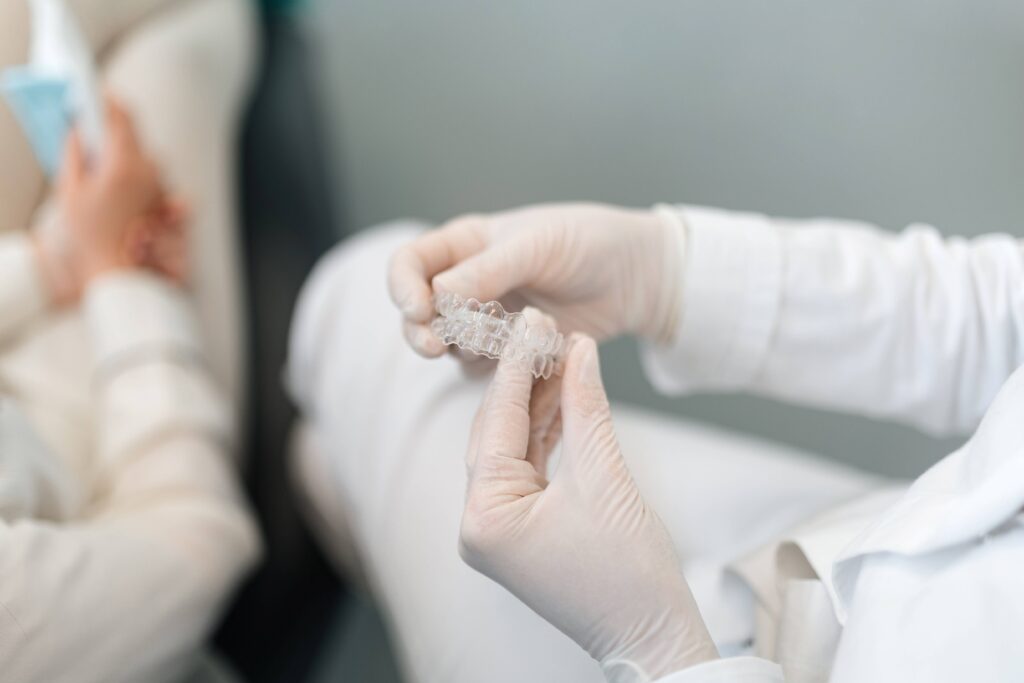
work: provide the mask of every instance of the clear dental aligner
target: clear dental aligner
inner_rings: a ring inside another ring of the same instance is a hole
[[[565,339],[557,330],[540,325],[530,325],[526,315],[520,312],[507,313],[498,301],[481,303],[477,300],[450,293],[435,294],[435,306],[439,314],[432,323],[432,331],[446,345],[456,345],[460,348],[493,359],[512,360],[538,378],[548,379],[553,373],[561,372]]]

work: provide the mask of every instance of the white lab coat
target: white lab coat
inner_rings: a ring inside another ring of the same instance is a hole
[[[235,481],[231,456],[233,435],[231,410],[207,371],[194,313],[184,294],[154,276],[131,272],[107,275],[89,288],[79,311],[49,312],[27,236],[0,236],[0,387],[12,397],[0,400],[0,680],[22,683],[152,682],[180,680],[195,668],[205,639],[235,585],[258,557],[259,539]]]
[[[778,221],[759,216],[681,206],[686,235],[682,314],[672,347],[645,351],[645,364],[652,381],[666,392],[746,391],[797,403],[904,422],[936,434],[972,433],[970,441],[905,488],[877,493],[820,516],[734,566],[759,598],[757,656],[721,660],[666,676],[659,683],[707,683],[711,681],[871,683],[1024,681],[1024,583],[1020,576],[1024,555],[1024,243],[1005,234],[969,240],[942,238],[934,229],[917,225],[896,236],[862,224],[827,221]]]

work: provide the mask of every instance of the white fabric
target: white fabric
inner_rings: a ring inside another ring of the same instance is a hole
[[[783,672],[777,664],[755,657],[737,657],[714,661],[692,667],[659,679],[656,683],[784,683]]]
[[[22,328],[31,320],[45,310],[47,303],[47,296],[43,289],[30,240],[23,234],[0,235],[0,271],[5,282],[0,292],[0,311],[5,312],[0,318],[0,339],[10,336]]]
[[[93,352],[97,357],[112,361],[129,353],[148,349],[155,353],[168,345],[185,353],[194,359],[203,356],[203,347],[193,311],[181,305],[181,293],[167,284],[162,278],[144,273],[131,273],[124,277],[114,274],[93,285],[83,298],[82,305],[90,326]],[[123,325],[126,313],[130,311],[130,325]]]
[[[23,518],[60,519],[67,517],[69,509],[77,507],[79,489],[61,470],[56,459],[39,438],[29,421],[12,401],[0,395],[0,481],[0,518],[9,522]]]
[[[785,582],[782,588],[780,615],[776,638],[774,659],[785,663],[787,683],[812,683],[827,679],[830,673],[841,633],[841,627],[834,615],[833,604],[823,583],[815,579],[793,579]]]
[[[124,273],[110,276],[91,287],[84,310],[87,329],[102,329],[103,346],[93,349],[96,446],[83,444],[96,486],[83,497],[63,501],[63,517],[17,515],[0,521],[0,657],[5,675],[16,681],[171,681],[189,673],[204,637],[238,576],[256,559],[257,533],[242,504],[231,472],[229,446],[231,421],[224,402],[201,363],[180,360],[183,352],[176,334],[160,336],[167,323],[191,317],[185,298],[149,276]],[[35,458],[54,457],[57,462],[35,463],[36,471],[53,481],[21,480],[25,486],[81,492],[82,480],[57,451],[33,448]],[[128,297],[149,310],[168,312],[169,319],[136,318],[134,310],[120,305]],[[15,454],[0,453],[0,462],[6,470]],[[137,335],[139,324],[153,323],[148,335]],[[27,497],[6,489],[13,501]]]
[[[466,375],[454,358],[425,360],[412,351],[399,333],[400,318],[389,301],[382,275],[394,250],[418,233],[419,227],[406,225],[381,228],[356,237],[327,256],[317,268],[302,294],[292,330],[288,381],[320,451],[317,485],[310,487],[310,504],[324,499],[324,489],[333,489],[332,504],[319,507],[319,518],[339,529],[350,529],[371,588],[385,610],[406,679],[412,683],[458,683],[544,681],[603,681],[599,667],[576,645],[499,586],[468,567],[458,556],[457,543],[466,485],[465,453],[471,422],[489,378]],[[623,454],[642,494],[666,525],[708,629],[721,651],[742,652],[753,635],[753,594],[725,566],[815,514],[877,486],[876,479],[776,446],[615,404],[612,413]]]
[[[934,229],[916,226],[897,236],[864,225],[827,221],[801,223],[683,207],[689,243],[680,326],[672,349],[647,349],[646,362],[654,380],[666,390],[743,389],[791,401],[908,422],[937,433],[958,433],[980,427],[965,447],[937,464],[905,491],[884,490],[813,519],[737,565],[769,616],[768,637],[790,680],[833,681],[1017,681],[1024,673],[1016,637],[1024,626],[1024,592],[1014,570],[1021,563],[1022,533],[1016,519],[1024,503],[1024,419],[1024,302],[1024,245],[1009,236],[943,240]],[[833,667],[827,660],[831,646],[795,648],[787,634],[801,618],[807,631],[844,625]],[[817,599],[787,605],[786,593],[804,579],[819,579],[833,609],[829,615],[814,607]],[[742,329],[727,311],[740,311],[771,331],[755,341],[733,338]],[[748,369],[742,376],[707,371],[709,359]],[[745,281],[778,282],[775,292],[735,285],[740,272]],[[779,257],[760,258],[765,249]]]

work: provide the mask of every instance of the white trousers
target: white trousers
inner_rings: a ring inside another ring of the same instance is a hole
[[[288,380],[306,419],[309,440],[294,453],[303,486],[336,558],[346,552],[341,539],[350,535],[369,586],[383,608],[408,682],[415,683],[578,682],[603,680],[598,667],[583,651],[499,586],[465,566],[457,554],[457,537],[466,483],[464,457],[470,424],[486,386],[486,378],[468,378],[453,358],[424,360],[408,349],[401,335],[399,314],[386,297],[386,263],[393,250],[423,227],[396,223],[366,232],[334,250],[316,269],[304,291],[294,323]],[[724,566],[820,510],[858,494],[874,483],[870,477],[786,449],[691,423],[617,405],[612,409],[622,448],[639,487],[669,528],[683,567],[714,638],[724,650],[739,648],[753,636],[753,599],[748,589]]]

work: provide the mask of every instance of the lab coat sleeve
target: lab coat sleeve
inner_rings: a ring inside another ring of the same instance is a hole
[[[784,683],[782,670],[777,664],[757,657],[737,657],[716,660],[694,666],[659,679],[653,683]]]
[[[793,221],[693,207],[677,209],[686,229],[679,323],[671,346],[645,348],[644,361],[651,380],[668,393],[743,390],[796,403],[907,422],[934,433],[967,433],[974,429],[1003,382],[1024,360],[1024,243],[1004,234],[973,239],[944,238],[933,228],[915,225],[896,235],[865,224],[827,220]]]
[[[172,681],[186,673],[234,585],[259,554],[258,537],[235,484],[229,461],[230,414],[202,365],[202,352],[191,311],[182,295],[156,277],[126,272],[106,277],[89,288],[84,304],[95,350],[96,467],[102,488],[90,515],[69,524],[23,519],[0,524],[0,667],[6,680],[59,682]]]
[[[20,234],[0,236],[0,347],[6,345],[30,322],[47,309],[47,296],[28,235]]]
[[[1024,630],[1024,587],[1018,571],[1024,562],[1024,419],[1024,366],[1011,377],[992,404],[975,435],[962,447],[936,464],[914,482],[903,496],[873,521],[840,553],[830,571],[843,631],[833,669],[832,683],[927,681],[931,683],[953,683],[961,681],[1024,681],[1024,659],[1021,655],[1020,635]]]

